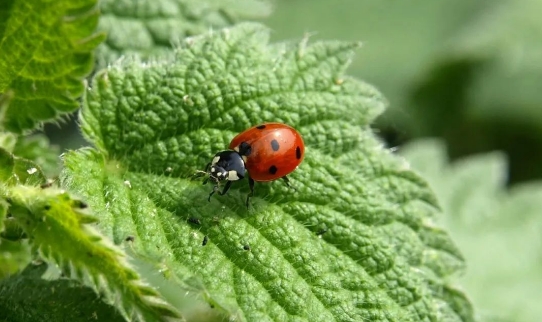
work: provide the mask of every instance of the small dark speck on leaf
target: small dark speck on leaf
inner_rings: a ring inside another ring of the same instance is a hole
[[[190,217],[189,219],[188,217],[188,222],[193,223],[191,224],[201,225],[201,220],[198,218],[194,217]]]
[[[319,237],[320,236],[326,233],[328,230],[326,227],[325,229],[322,229],[320,230],[316,233]]]

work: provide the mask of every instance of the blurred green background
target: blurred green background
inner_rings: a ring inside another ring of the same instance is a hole
[[[377,132],[393,147],[419,137],[441,137],[446,140],[449,154],[454,158],[478,152],[501,150],[506,152],[510,160],[510,181],[514,182],[542,178],[542,0],[516,0],[512,1],[490,0],[413,0],[409,1],[375,0],[284,0],[275,2],[275,10],[264,22],[274,30],[274,41],[301,37],[305,32],[313,39],[334,39],[363,41],[363,45],[348,72],[377,86],[390,101],[389,110],[376,123]]]
[[[446,140],[448,152],[453,159],[478,152],[503,150],[509,158],[510,182],[524,181],[542,177],[542,0],[442,0],[438,1],[428,0],[395,1],[389,0],[278,0],[273,2],[274,11],[261,21],[272,28],[274,41],[301,38],[308,35],[312,41],[320,39],[333,39],[362,41],[363,45],[348,72],[377,86],[389,100],[390,106],[374,126],[377,133],[385,139],[390,147],[395,147],[419,137],[440,137]],[[46,131],[53,141],[65,148],[76,148],[84,144],[73,121],[62,125],[76,135],[66,136],[65,129],[58,130],[58,126],[47,126]]]

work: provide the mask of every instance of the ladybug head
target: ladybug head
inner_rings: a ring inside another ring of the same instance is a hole
[[[211,162],[207,171],[210,179],[215,182],[226,181],[236,181],[244,178],[246,172],[245,165],[244,161],[239,153],[235,151],[223,151],[216,154]]]

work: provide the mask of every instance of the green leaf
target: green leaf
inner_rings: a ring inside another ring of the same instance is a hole
[[[6,198],[10,200],[10,211],[17,224],[22,227],[30,239],[32,246],[38,249],[42,257],[56,264],[69,275],[90,286],[103,294],[110,304],[114,304],[121,314],[129,321],[155,320],[164,321],[168,318],[178,316],[176,312],[165,302],[160,298],[155,290],[143,283],[138,274],[127,264],[123,251],[110,244],[87,224],[97,220],[85,211],[87,205],[78,200],[74,199],[67,193],[63,191],[58,191],[54,188],[42,189],[23,186],[16,186],[9,189]]]
[[[542,99],[541,93],[536,88],[537,81],[542,72],[542,59],[540,53],[542,47],[537,40],[542,33],[542,24],[537,14],[542,8],[541,2],[534,0],[520,0],[515,2],[498,1],[488,6],[479,19],[474,19],[466,26],[458,31],[449,43],[443,49],[436,63],[428,69],[417,91],[421,99],[428,100],[426,109],[435,109],[431,121],[437,121],[444,109],[452,108],[460,116],[470,119],[497,122],[519,123],[533,125],[542,130],[541,113],[538,107]],[[446,87],[456,86],[453,106],[445,103],[451,99],[445,95]],[[443,92],[438,95],[431,95],[437,86]],[[427,113],[425,109],[420,114],[421,118]],[[455,73],[463,75],[460,79]]]
[[[6,0],[0,6],[0,50],[3,54],[0,59],[0,93],[11,93],[9,105],[3,104],[0,116],[0,128],[19,133],[34,129],[41,122],[54,119],[63,114],[74,111],[78,106],[77,99],[83,91],[83,78],[91,71],[93,64],[92,50],[101,42],[103,35],[95,34],[99,13],[95,7],[96,0],[71,1],[67,0],[50,1],[46,0],[31,1],[19,0]]]
[[[59,158],[60,150],[58,146],[50,144],[49,140],[44,134],[36,134],[36,135],[20,137],[17,140],[13,150],[13,155],[33,161],[38,165],[48,177],[58,175],[59,171]]]
[[[268,44],[269,30],[257,24],[242,24],[232,28],[190,39],[179,46],[172,61],[148,64],[124,63],[97,74],[85,97],[81,120],[84,134],[97,147],[66,153],[61,181],[65,187],[85,197],[100,219],[99,228],[118,245],[129,236],[134,239],[133,250],[142,257],[155,258],[166,275],[181,286],[200,290],[200,296],[233,319],[252,321],[272,320],[353,321],[473,321],[470,305],[463,295],[448,284],[449,276],[463,266],[462,258],[447,234],[431,223],[437,208],[435,198],[423,180],[406,168],[400,160],[385,150],[369,129],[369,124],[386,106],[383,97],[370,85],[343,75],[358,43],[332,42]],[[277,182],[257,185],[252,208],[248,211],[243,203],[248,189],[240,182],[227,194],[206,202],[210,188],[186,179],[207,163],[217,151],[223,150],[236,133],[264,121],[283,121],[302,132],[307,147],[305,162],[290,176],[297,193]],[[208,245],[202,246],[203,236],[208,236]]]
[[[542,9],[542,2],[534,0],[492,1],[483,12],[457,30],[413,87],[409,117],[412,121],[411,132],[419,136],[440,136],[446,139],[452,157],[488,150],[502,150],[510,155],[510,182],[516,182],[542,178],[542,155],[532,152],[542,149],[542,93],[537,89],[542,73],[542,46],[539,40],[542,35],[542,21],[537,15]]]
[[[100,2],[101,16],[99,27],[108,34],[107,41],[99,47],[97,52],[98,60],[98,66],[104,67],[124,56],[136,56],[146,59],[153,57],[171,56],[171,50],[180,39],[201,34],[210,30],[231,25],[242,18],[248,17],[252,18],[266,16],[270,11],[270,4],[265,0],[223,0],[219,1],[209,0],[149,0],[134,2],[123,2],[122,4],[115,0],[105,0]]]
[[[362,77],[374,84],[385,93],[391,103],[384,116],[378,119],[379,125],[392,126],[400,132],[408,130],[413,132],[427,124],[421,121],[423,116],[412,115],[416,107],[412,105],[411,99],[413,86],[431,68],[431,64],[445,53],[443,49],[451,38],[460,30],[470,31],[464,25],[475,20],[489,8],[499,1],[489,0],[472,1],[468,0],[443,0],[439,1],[425,0],[402,1],[343,0],[333,5],[326,1],[299,0],[295,1],[278,0],[274,12],[265,22],[274,30],[273,36],[277,39],[286,39],[297,36],[301,32],[313,33],[315,38],[328,38],[352,40],[363,40],[363,53],[352,62],[351,74]],[[441,115],[446,113],[446,109],[439,109]],[[448,95],[445,99],[453,99],[453,95]]]
[[[28,265],[31,259],[31,252],[30,247],[27,241],[23,240],[13,241],[0,237],[0,281],[14,274],[23,268]],[[0,294],[3,293],[0,290]],[[0,302],[4,302],[1,299]],[[2,296],[0,295],[0,299]]]
[[[538,81],[542,75],[542,45],[538,40],[542,34],[542,23],[537,13],[542,10],[542,2],[534,0],[521,0],[513,2],[503,2],[495,6],[480,19],[474,20],[471,25],[457,36],[448,59],[452,61],[468,59],[475,59],[484,64],[484,68],[473,74],[471,86],[467,93],[468,112],[471,117],[519,122],[526,124],[533,123],[542,131],[542,113],[539,107],[542,100],[542,94],[537,88]]]
[[[1,148],[0,149],[0,178],[2,181],[2,185],[5,183],[9,185],[23,184],[32,185],[40,185],[46,183],[46,178],[40,167],[33,162],[29,160],[17,157]]]
[[[483,321],[510,321],[519,322],[536,321],[542,313],[539,303],[542,293],[542,267],[539,259],[542,252],[542,238],[540,233],[542,226],[540,211],[542,204],[542,182],[537,182],[515,186],[507,192],[505,188],[507,159],[500,152],[473,156],[448,164],[444,143],[434,140],[420,140],[405,147],[402,152],[415,168],[424,174],[436,191],[443,208],[445,215],[441,220],[463,252],[469,267],[462,281]]]
[[[5,226],[4,221],[5,220],[7,216],[7,212],[9,207],[8,203],[4,199],[0,199],[0,233],[4,231]]]
[[[0,321],[41,321],[45,322],[68,321],[108,321],[115,322],[126,321],[116,311],[114,307],[105,304],[91,288],[83,287],[72,280],[65,279],[53,280],[47,280],[40,278],[47,267],[44,263],[40,265],[29,265],[22,273],[0,282]]]
[[[11,133],[6,132],[2,132],[1,134],[0,132],[0,147],[10,153],[12,153],[16,143],[17,143],[17,136]]]

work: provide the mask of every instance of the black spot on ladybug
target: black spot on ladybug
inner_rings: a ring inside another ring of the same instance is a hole
[[[199,218],[194,217],[190,217],[189,219],[188,217],[188,222],[193,223],[191,224],[201,225],[201,222]]]
[[[251,153],[251,145],[246,142],[242,142],[239,146],[239,151],[238,153],[243,156],[249,156]]]
[[[262,130],[266,128],[266,125],[262,125],[264,124],[258,126],[255,128]]]
[[[277,140],[273,139],[271,142],[271,146],[273,150],[274,152],[275,150],[275,152],[279,150],[280,146]]]
[[[298,145],[296,148],[296,157],[297,159],[301,159],[302,155],[301,153],[301,149]]]
[[[208,236],[205,235],[202,242],[202,246],[206,246],[208,242]]]
[[[275,165],[272,165],[269,169],[269,173],[274,175],[275,174],[277,173],[278,169]]]

